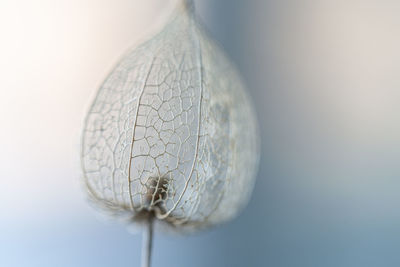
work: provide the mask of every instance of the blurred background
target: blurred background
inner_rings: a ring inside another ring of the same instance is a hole
[[[247,209],[233,222],[210,231],[184,237],[156,235],[153,266],[211,266],[340,267],[400,267],[400,0],[338,0],[334,1],[288,0],[197,0],[197,13],[213,37],[222,45],[241,71],[257,109],[262,135],[262,156],[255,191]],[[179,0],[36,0],[1,0],[0,8],[0,266],[10,267],[83,266],[139,266],[141,239],[139,234],[131,235],[122,224],[101,220],[87,203],[80,181],[81,176],[79,158],[81,128],[86,111],[101,82],[127,48],[147,38],[161,27]]]

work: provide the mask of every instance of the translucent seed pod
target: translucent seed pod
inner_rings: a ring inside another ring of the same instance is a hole
[[[96,204],[115,214],[127,215],[132,222],[139,222],[150,216],[157,222],[179,231],[195,230],[222,223],[234,217],[246,204],[252,190],[259,158],[259,139],[255,113],[238,73],[220,48],[208,36],[194,18],[191,7],[186,4],[179,7],[162,31],[152,38],[126,54],[101,86],[86,118],[83,134],[82,161],[85,182],[90,196]]]

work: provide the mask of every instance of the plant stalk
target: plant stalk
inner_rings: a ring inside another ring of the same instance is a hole
[[[151,267],[151,256],[152,252],[153,234],[153,216],[149,215],[148,218],[145,228],[143,232],[142,245],[142,260],[141,267]]]

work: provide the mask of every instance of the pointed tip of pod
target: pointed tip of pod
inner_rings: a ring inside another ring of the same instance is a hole
[[[195,5],[194,0],[182,0],[180,4],[178,9],[181,9],[186,12],[190,14],[194,13],[195,11]]]

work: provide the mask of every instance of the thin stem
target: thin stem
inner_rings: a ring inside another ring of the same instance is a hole
[[[153,216],[149,215],[148,220],[143,233],[142,246],[142,262],[141,266],[144,267],[150,267],[151,265],[152,244],[153,242]]]

